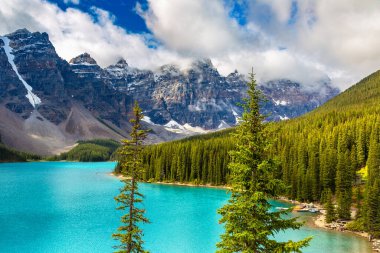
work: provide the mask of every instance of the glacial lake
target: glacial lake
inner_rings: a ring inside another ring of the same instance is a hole
[[[0,163],[0,252],[31,252],[35,253],[46,252],[114,252],[112,247],[118,243],[111,236],[118,226],[121,213],[115,210],[116,204],[113,198],[121,185],[119,179],[109,175],[116,163],[36,162],[30,163]],[[152,253],[202,253],[215,252],[215,245],[223,231],[223,226],[218,224],[219,217],[215,211],[227,201],[228,196],[225,190],[219,189],[150,184],[140,184],[140,191],[145,194],[144,206],[151,223],[144,225],[145,248]],[[328,252],[341,253],[366,253],[372,251],[366,239],[347,233],[339,233],[305,226],[297,231],[287,231],[276,236],[281,240],[298,240],[310,235],[314,237],[310,246],[302,251],[312,253]],[[288,204],[273,202],[274,206],[285,206]]]

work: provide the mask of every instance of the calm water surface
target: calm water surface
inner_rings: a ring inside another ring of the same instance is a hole
[[[41,162],[39,163],[8,163],[0,164],[0,252],[52,252],[113,252],[112,246],[116,244],[111,235],[119,225],[120,212],[115,211],[116,204],[113,199],[121,185],[118,179],[108,175],[113,169],[115,163]],[[216,189],[172,186],[151,184],[141,184],[140,188],[146,197],[144,203],[148,217],[152,223],[144,226],[146,248],[153,253],[206,253],[215,251],[215,244],[224,229],[218,223],[217,209],[226,203],[228,196],[224,190]],[[352,235],[304,227],[298,231],[291,231],[278,235],[278,239],[288,239],[297,240],[310,235],[314,236],[312,243],[304,252],[364,253],[371,252],[370,247],[365,239]],[[274,202],[275,206],[285,206],[286,204]]]

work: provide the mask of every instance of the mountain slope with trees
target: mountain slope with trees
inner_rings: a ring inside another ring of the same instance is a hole
[[[94,140],[78,141],[78,145],[73,148],[69,151],[55,156],[50,157],[47,159],[51,161],[56,160],[60,160],[77,161],[86,162],[107,161],[113,158],[112,156],[116,150],[121,144],[118,142],[111,139],[92,139]]]

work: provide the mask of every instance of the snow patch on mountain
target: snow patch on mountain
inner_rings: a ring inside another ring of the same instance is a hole
[[[150,118],[151,117],[145,116],[143,116],[142,121],[143,121],[150,124],[154,125],[156,124],[152,122]]]
[[[167,123],[164,126],[166,130],[176,133],[184,134],[189,135],[198,134],[202,134],[210,132],[209,130],[206,130],[198,126],[192,127],[189,123],[185,123],[184,125],[179,124],[178,122],[172,119]]]
[[[285,106],[289,104],[290,104],[290,102],[283,100],[273,100],[273,101],[277,107],[279,105]]]
[[[218,126],[218,129],[225,129],[231,127],[229,124],[227,124],[223,119]]]
[[[188,131],[194,133],[206,133],[210,132],[198,126],[194,127],[187,123],[183,125],[183,126],[187,132]]]
[[[33,88],[25,81],[19,73],[17,68],[14,62],[14,55],[12,54],[13,50],[10,46],[10,39],[4,36],[5,37],[0,37],[0,39],[4,42],[4,46],[3,47],[7,56],[8,60],[8,61],[12,67],[12,68],[18,77],[19,79],[23,84],[27,91],[27,92],[26,96],[34,108],[41,103],[41,99],[35,94],[32,92]]]
[[[232,112],[235,118],[235,124],[238,124],[241,120],[241,118],[237,112],[233,109],[232,108]]]
[[[185,130],[184,127],[174,120],[171,120],[163,126],[167,127],[166,128],[170,129],[174,129]]]

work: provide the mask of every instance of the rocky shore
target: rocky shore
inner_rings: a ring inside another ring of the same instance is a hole
[[[346,221],[337,221],[329,223],[326,223],[325,219],[326,213],[325,209],[320,209],[320,215],[313,219],[313,222],[316,227],[333,230],[341,232],[344,232],[353,233],[360,236],[367,238],[371,243],[373,252],[380,252],[380,239],[372,239],[370,241],[369,235],[367,232],[352,231],[347,229],[346,226],[348,222]]]

